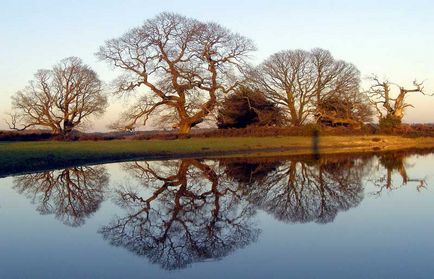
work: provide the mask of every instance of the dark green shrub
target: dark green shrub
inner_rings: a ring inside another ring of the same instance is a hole
[[[379,121],[379,123],[380,129],[384,130],[388,130],[399,127],[401,124],[401,119],[398,118],[392,115],[387,115],[386,117],[382,117]]]
[[[245,87],[241,87],[232,94],[226,97],[223,101],[218,111],[217,122],[217,126],[224,129],[231,128],[245,128],[251,126],[280,126],[285,124],[285,116],[281,109],[274,103],[268,100],[262,92],[258,90]]]

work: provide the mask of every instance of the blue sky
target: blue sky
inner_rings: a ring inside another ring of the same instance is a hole
[[[94,55],[100,45],[106,40],[120,35],[160,12],[169,11],[207,21],[215,21],[254,40],[258,48],[253,61],[257,63],[276,51],[287,49],[322,47],[330,50],[335,57],[354,63],[361,70],[363,77],[375,72],[399,83],[408,84],[415,78],[426,81],[426,90],[434,93],[434,3],[430,1],[288,1],[263,1],[253,0],[247,1],[169,0],[149,1],[145,0],[93,1],[55,1],[41,0],[37,1],[4,0],[0,1],[0,120],[10,108],[10,96],[26,85],[38,68],[48,68],[61,59],[70,56],[79,56],[96,70],[104,81],[110,82],[116,75],[107,64],[97,61]],[[434,98],[414,96],[409,99],[414,103],[416,108],[408,111],[407,122],[434,122]],[[116,103],[107,114],[96,122],[95,129],[100,130],[104,128],[105,124],[113,120],[122,105]],[[6,127],[1,120],[0,129]],[[114,98],[115,103],[123,102]]]

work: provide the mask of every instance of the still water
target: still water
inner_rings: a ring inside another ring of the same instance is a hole
[[[0,278],[283,278],[434,278],[434,186],[433,153],[427,151],[415,153],[405,152],[371,155],[349,155],[310,157],[232,159],[188,159],[164,161],[142,161],[79,167],[0,178]]]

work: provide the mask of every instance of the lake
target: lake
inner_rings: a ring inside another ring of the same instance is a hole
[[[434,151],[426,150],[414,152],[406,151],[371,154],[347,154],[311,157],[261,158],[182,159],[162,161],[136,161],[101,165],[83,166],[0,178],[0,278],[293,278],[433,278],[434,233]]]

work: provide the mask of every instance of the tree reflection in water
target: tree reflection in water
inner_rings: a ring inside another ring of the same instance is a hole
[[[326,223],[333,221],[339,211],[344,211],[359,204],[363,198],[363,189],[362,178],[366,169],[367,159],[351,158],[324,158],[320,160],[311,160],[304,158],[289,159],[281,162],[257,162],[255,168],[253,163],[246,164],[242,162],[225,164],[226,172],[236,181],[244,185],[249,201],[261,209],[271,214],[280,221],[305,223],[309,222]],[[263,171],[267,172],[266,176]]]
[[[124,211],[120,217],[116,217],[107,225],[100,229],[100,233],[114,245],[124,247],[136,254],[145,257],[166,269],[177,269],[184,268],[195,262],[221,258],[256,241],[260,232],[253,217],[258,209],[267,212],[280,221],[292,223],[328,223],[333,221],[338,213],[357,206],[364,197],[364,183],[368,177],[378,188],[377,196],[384,189],[395,189],[393,174],[398,173],[402,179],[402,185],[415,181],[418,189],[426,185],[425,180],[412,178],[407,171],[406,156],[413,153],[395,152],[372,155],[345,155],[323,156],[318,160],[305,157],[245,159],[198,160],[192,159],[152,162],[134,162],[122,163],[122,167],[131,179],[131,183],[127,183],[111,191],[112,198]],[[104,167],[82,167],[25,175],[15,178],[15,188],[38,204],[38,210],[44,214],[54,214],[67,225],[76,226],[83,224],[86,218],[97,210],[104,197],[103,192],[108,183],[108,176]]]
[[[395,190],[410,183],[414,183],[418,192],[427,187],[426,178],[421,178],[411,177],[408,173],[407,168],[410,166],[407,160],[411,155],[420,154],[428,154],[432,152],[430,150],[426,151],[423,150],[418,152],[412,151],[401,151],[390,153],[379,154],[378,159],[373,171],[370,172],[372,176],[370,180],[377,188],[372,194],[379,197],[383,191],[390,191]],[[397,173],[401,179],[401,183],[399,184],[395,183],[394,176]]]
[[[86,219],[96,212],[104,198],[104,188],[107,187],[109,179],[106,169],[102,166],[95,166],[91,167],[74,167],[61,170],[57,170],[19,176],[14,179],[14,188],[20,193],[31,199],[33,203],[37,204],[37,210],[42,214],[53,214],[66,225],[73,226],[79,226],[84,224]]]
[[[151,262],[160,264],[164,269],[176,269],[183,268],[194,262],[220,258],[239,248],[243,247],[256,240],[260,231],[255,227],[251,218],[255,212],[252,206],[243,198],[236,184],[226,183],[219,183],[219,176],[216,172],[214,164],[192,159],[164,162],[145,162],[125,163],[124,168],[135,177],[137,183],[116,191],[115,199],[118,204],[127,210],[127,216],[113,220],[110,225],[103,227],[100,231],[113,245],[125,247],[136,254],[148,257]]]
[[[358,205],[363,198],[362,178],[367,169],[367,158],[330,157],[319,160],[308,160],[301,158],[282,161],[271,159],[221,159],[217,161],[207,161],[190,159],[162,162],[142,162],[124,163],[123,168],[134,178],[134,182],[115,191],[113,200],[126,211],[125,216],[115,219],[99,231],[114,245],[124,247],[137,254],[148,258],[166,269],[176,269],[183,268],[194,262],[220,258],[256,240],[259,233],[252,218],[258,208],[267,211],[280,220],[287,222],[313,222],[324,223],[331,222],[339,212]]]

